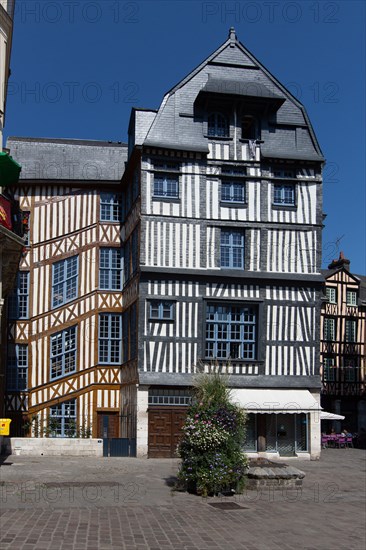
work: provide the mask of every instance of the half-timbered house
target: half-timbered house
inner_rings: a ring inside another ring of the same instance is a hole
[[[33,435],[49,434],[68,436],[92,434],[100,438],[106,430],[112,435],[119,436],[119,417],[122,351],[122,294],[120,233],[121,229],[121,205],[120,182],[126,156],[126,146],[115,143],[57,139],[9,138],[8,144],[15,158],[22,159],[24,166],[21,178],[15,191],[19,198],[20,207],[27,217],[29,230],[20,266],[16,288],[8,301],[7,383],[6,414],[13,419],[12,435],[24,435],[21,430],[22,417],[33,418]]]
[[[125,218],[126,236],[135,225],[138,231],[135,253],[139,256],[138,293],[138,347],[137,442],[138,453],[152,457],[173,456],[189,398],[193,375],[198,366],[207,370],[212,362],[230,375],[235,397],[249,412],[249,423],[246,449],[250,451],[318,457],[320,426],[319,328],[321,284],[322,174],[323,157],[305,109],[238,40],[232,28],[225,43],[165,95],[158,111],[133,109],[129,128],[129,161],[122,181],[126,200]],[[134,203],[129,199],[133,185],[139,185],[138,199]]]
[[[350,261],[341,253],[339,259],[333,261],[323,273],[325,277],[325,297],[321,311],[321,364],[322,386],[322,404],[325,409],[337,415],[344,416],[343,426],[352,432],[360,433],[362,429],[366,430],[366,387],[365,383],[366,365],[366,276],[356,275],[350,271]],[[336,427],[340,427],[340,422]]]

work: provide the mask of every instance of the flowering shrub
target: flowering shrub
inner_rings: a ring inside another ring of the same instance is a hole
[[[196,402],[190,407],[183,430],[183,437],[178,446],[178,453],[182,459],[180,470],[178,476],[180,483],[185,489],[206,495],[230,490],[239,491],[243,489],[247,463],[247,458],[241,449],[245,434],[245,412],[237,406],[230,402],[230,392],[227,387],[225,379],[217,373],[209,374],[205,375],[196,388]]]

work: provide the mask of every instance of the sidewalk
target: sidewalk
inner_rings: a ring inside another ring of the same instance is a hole
[[[58,458],[9,456],[0,467],[1,550],[67,550],[172,549],[187,550],[200,549],[297,550],[365,550],[365,508],[366,480],[365,451],[357,449],[325,449],[319,462],[298,461],[295,465],[306,473],[302,490],[273,491],[268,488],[262,491],[249,491],[232,498],[205,499],[184,493],[173,492],[170,487],[171,481],[177,471],[179,460],[112,458]],[[225,510],[212,507],[211,503],[227,502],[239,505],[236,509]]]

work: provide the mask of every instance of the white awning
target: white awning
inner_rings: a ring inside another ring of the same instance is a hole
[[[324,411],[321,411],[320,414],[320,419],[323,420],[344,420],[345,418],[345,416],[340,415]]]
[[[315,411],[321,411],[321,407],[308,390],[260,389],[233,389],[231,395],[231,402],[236,403],[245,409],[248,413],[277,414],[283,413],[288,414],[305,413]]]

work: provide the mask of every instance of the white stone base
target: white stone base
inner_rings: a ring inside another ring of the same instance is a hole
[[[103,439],[65,438],[13,438],[3,437],[2,454],[10,454],[26,456],[86,456],[103,457]]]

